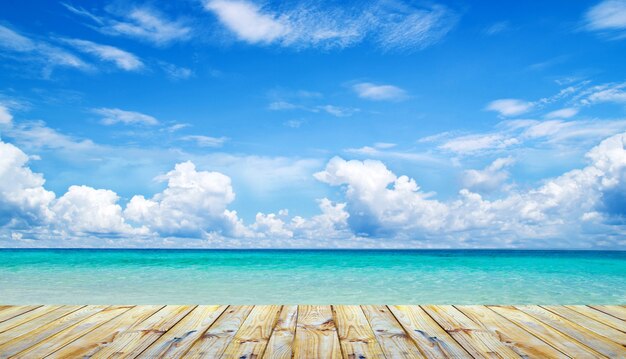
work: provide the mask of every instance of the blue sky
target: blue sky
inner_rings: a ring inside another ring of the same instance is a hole
[[[265,2],[242,0],[190,0],[186,1],[12,2],[0,6],[0,246],[366,247],[508,247],[621,248],[626,247],[624,221],[626,214],[626,154],[624,147],[626,116],[626,0],[476,3],[468,1]]]

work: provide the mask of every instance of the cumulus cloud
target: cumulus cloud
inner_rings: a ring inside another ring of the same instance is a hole
[[[91,234],[107,234],[111,233],[126,234],[145,234],[146,232],[144,228],[136,229],[132,228],[125,220],[122,214],[122,207],[118,204],[119,196],[114,192],[110,190],[100,189],[96,189],[86,186],[80,186],[72,185],[65,194],[56,201],[52,207],[52,211],[56,214],[57,225],[64,225],[70,233]]]
[[[53,214],[49,207],[50,203],[55,199],[54,193],[46,190],[44,186],[45,180],[41,174],[33,173],[28,166],[29,157],[17,147],[11,144],[0,141],[0,226],[21,227],[28,225],[38,225],[49,221],[53,218]]]
[[[478,170],[474,169],[466,170],[463,174],[462,182],[464,187],[476,192],[490,192],[501,188],[502,184],[508,180],[510,174],[505,169],[510,166],[516,161],[511,157],[497,158],[492,163],[482,170]]]
[[[112,46],[104,45],[85,40],[75,39],[64,39],[65,42],[75,47],[80,51],[93,55],[103,61],[113,62],[118,68],[128,71],[136,71],[141,69],[145,66],[138,57],[131,53]]]
[[[217,232],[233,236],[241,235],[245,232],[235,213],[227,210],[227,206],[236,198],[229,177],[219,172],[197,171],[192,161],[176,164],[175,169],[157,179],[167,182],[167,188],[163,191],[148,199],[143,196],[134,196],[130,201],[124,211],[125,217],[137,223],[143,223],[150,229],[163,235],[190,236],[200,237],[204,236],[209,232]]]
[[[352,86],[353,90],[356,92],[359,97],[366,99],[378,101],[400,100],[406,98],[406,92],[402,89],[396,86],[390,85],[379,85],[366,82],[358,83]]]
[[[617,38],[623,38],[626,34],[626,1],[622,0],[604,0],[589,9],[585,15],[586,28],[591,31],[602,32],[608,33]]]
[[[445,6],[437,5],[421,8],[397,1],[393,5],[378,1],[361,3],[360,9],[347,11],[338,7],[326,6],[303,2],[290,4],[281,4],[275,7],[261,6],[246,0],[205,0],[205,9],[215,14],[220,23],[235,35],[237,39],[253,44],[276,44],[298,48],[307,47],[345,47],[353,45],[365,39],[370,39],[384,49],[420,49],[436,43],[456,25],[457,15]]]
[[[119,9],[109,16],[101,16],[90,12],[82,8],[73,6],[69,4],[63,4],[69,11],[77,15],[85,17],[94,23],[93,27],[97,28],[100,32],[111,35],[118,36],[124,36],[146,41],[159,46],[163,46],[168,45],[176,41],[184,41],[191,37],[192,33],[192,29],[181,21],[177,20],[170,20],[155,10],[147,7],[134,7],[130,9]]]
[[[626,209],[624,203],[626,188],[626,133],[620,133],[604,140],[585,155],[588,165],[542,181],[538,185],[524,188],[512,187],[490,200],[479,193],[497,189],[508,180],[507,169],[514,163],[511,158],[499,158],[484,169],[465,171],[465,186],[455,198],[444,200],[422,189],[414,179],[393,173],[383,162],[376,160],[345,160],[335,156],[314,176],[318,181],[342,189],[338,202],[323,198],[318,201],[320,213],[310,217],[292,216],[285,210],[274,213],[258,213],[253,223],[247,226],[231,206],[236,196],[229,176],[219,172],[198,170],[193,162],[183,162],[157,179],[166,183],[165,189],[149,197],[136,195],[123,207],[119,196],[111,190],[75,185],[59,197],[45,189],[44,177],[28,168],[29,156],[14,145],[0,141],[0,230],[8,238],[119,238],[118,246],[139,238],[203,238],[209,243],[217,238],[268,243],[331,243],[323,241],[351,241],[368,237],[377,239],[379,244],[407,240],[414,245],[433,247],[481,246],[486,247],[564,247],[625,246]],[[379,148],[389,148],[390,144],[380,143]]]
[[[611,218],[624,215],[623,206],[613,207],[606,203],[608,195],[623,187],[626,171],[626,132],[609,138],[587,153],[590,164],[584,168],[570,171],[558,177],[547,180],[541,186],[524,191],[511,192],[502,198],[491,201],[467,189],[460,190],[458,199],[446,202],[433,199],[431,194],[421,191],[415,181],[405,176],[397,176],[380,161],[348,161],[335,157],[328,163],[325,170],[316,174],[316,178],[333,186],[344,186],[351,230],[364,235],[383,237],[394,236],[419,238],[441,245],[449,245],[448,240],[458,246],[469,240],[474,244],[504,246],[549,246],[562,245],[593,246],[597,240],[619,246],[625,244],[622,238],[624,230],[620,225],[611,225]],[[493,166],[501,169],[508,160],[502,160]]]
[[[490,111],[494,111],[499,113],[502,116],[508,117],[521,115],[529,111],[533,106],[533,104],[529,102],[517,99],[501,99],[490,102],[487,106],[486,109]]]
[[[105,125],[112,125],[120,123],[128,125],[130,124],[151,125],[155,125],[160,124],[158,120],[152,116],[137,112],[131,111],[122,110],[117,108],[98,108],[91,110],[102,117],[101,123]]]

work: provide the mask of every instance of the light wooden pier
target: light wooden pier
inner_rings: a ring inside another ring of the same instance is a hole
[[[223,305],[166,305],[114,306],[94,305],[80,306],[35,305],[31,306],[0,306],[0,358],[239,358],[243,359],[266,358],[566,358],[626,358],[626,306],[530,306],[372,305],[284,305],[231,306]]]

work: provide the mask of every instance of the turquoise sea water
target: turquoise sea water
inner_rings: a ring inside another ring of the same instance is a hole
[[[70,249],[44,250],[0,249],[0,304],[52,303],[75,304],[144,304],[148,303],[193,304],[295,303],[336,304],[356,303],[413,304],[435,303],[462,304],[480,303],[485,304],[626,304],[626,252],[565,251],[433,250],[399,251],[295,250],[77,250]]]

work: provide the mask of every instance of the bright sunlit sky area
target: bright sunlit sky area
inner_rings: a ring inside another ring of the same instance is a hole
[[[626,248],[626,0],[584,1],[293,1],[285,2],[236,0],[132,1],[6,1],[0,3],[0,245],[6,247],[283,247]]]

